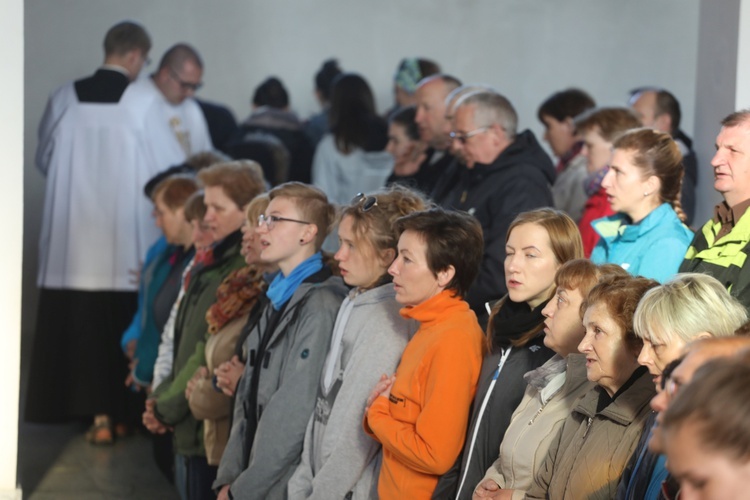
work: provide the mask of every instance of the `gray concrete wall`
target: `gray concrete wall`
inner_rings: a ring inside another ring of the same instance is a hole
[[[177,41],[191,42],[201,51],[206,63],[205,84],[199,95],[228,104],[241,119],[248,114],[251,89],[270,74],[278,75],[288,86],[294,108],[305,117],[317,109],[312,94],[312,76],[324,59],[335,55],[345,69],[362,73],[376,91],[378,107],[383,111],[392,104],[391,79],[396,64],[403,56],[425,56],[440,62],[445,70],[468,82],[485,82],[502,90],[518,108],[521,126],[542,132],[535,113],[539,103],[552,92],[572,85],[587,89],[601,105],[624,104],[629,89],[649,83],[671,89],[684,105],[684,130],[693,133],[700,0],[479,0],[348,1],[342,0],[223,0],[215,3],[196,0],[130,0],[118,3],[112,0],[26,0],[25,143],[24,331],[34,326],[36,249],[43,195],[43,179],[33,167],[32,160],[36,142],[35,133],[48,93],[59,84],[91,73],[102,60],[101,41],[108,26],[124,18],[138,19],[148,27],[155,42],[152,59],[156,62],[165,49]]]

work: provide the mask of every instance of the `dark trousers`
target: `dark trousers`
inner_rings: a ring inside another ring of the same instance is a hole
[[[212,489],[212,485],[216,478],[218,467],[214,466],[208,465],[206,457],[196,457],[187,457],[187,494],[188,500],[216,500],[216,494]]]

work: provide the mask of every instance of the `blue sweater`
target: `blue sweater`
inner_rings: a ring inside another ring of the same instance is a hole
[[[629,224],[630,220],[626,215],[620,213],[592,221],[592,227],[601,237],[591,256],[591,261],[597,264],[613,263],[621,266],[631,274],[654,279],[662,283],[676,274],[693,237],[692,231],[681,222],[670,205],[665,202],[648,214],[639,224]]]

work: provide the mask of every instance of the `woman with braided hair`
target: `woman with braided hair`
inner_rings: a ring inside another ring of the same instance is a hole
[[[669,134],[650,129],[643,128],[629,131],[616,139],[610,169],[602,181],[609,203],[617,214],[592,221],[592,227],[602,237],[590,256],[593,262],[599,264],[608,262],[620,265],[631,274],[655,279],[663,283],[677,272],[693,236],[692,231],[684,225],[685,215],[680,206],[680,191],[684,171],[681,152]]]

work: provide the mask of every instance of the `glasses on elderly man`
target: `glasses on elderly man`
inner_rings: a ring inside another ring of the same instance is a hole
[[[288,218],[281,217],[273,215],[268,216],[261,214],[258,218],[258,227],[262,226],[265,224],[268,230],[269,231],[273,230],[277,222],[292,222],[302,224],[311,224],[310,222]]]
[[[196,92],[203,86],[203,82],[192,83],[194,82],[187,82],[181,79],[175,70],[170,68],[169,71],[173,79],[180,85],[183,90],[190,90]]]
[[[361,204],[359,209],[363,212],[366,212],[370,210],[374,207],[378,207],[377,198],[374,196],[367,196],[363,193],[359,192],[351,201],[351,205],[357,205]]]
[[[449,133],[450,139],[459,141],[462,145],[466,144],[467,140],[472,137],[485,132],[492,128],[489,126],[484,126],[468,132],[463,133],[452,131]]]

